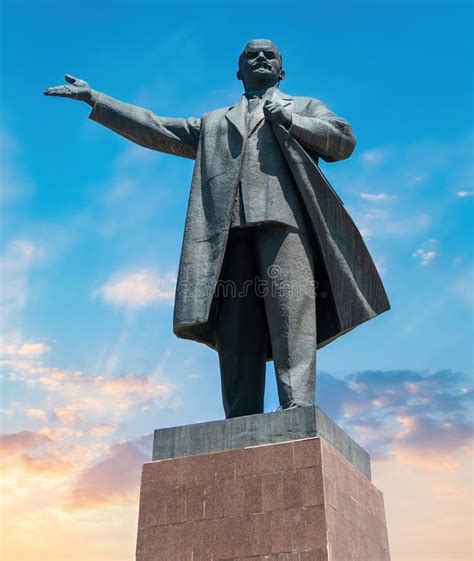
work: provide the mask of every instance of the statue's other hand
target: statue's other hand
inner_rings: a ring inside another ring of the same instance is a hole
[[[291,125],[292,120],[291,113],[280,103],[276,101],[267,99],[264,104],[263,109],[265,118],[272,122],[279,123],[283,125],[287,128]]]
[[[44,91],[44,95],[49,96],[56,96],[74,99],[91,104],[93,95],[93,91],[90,86],[86,81],[76,78],[66,73],[65,80],[69,83],[66,85],[62,85],[48,88]]]

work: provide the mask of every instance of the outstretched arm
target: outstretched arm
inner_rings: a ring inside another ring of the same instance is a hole
[[[121,102],[113,98],[92,89],[87,82],[66,74],[65,79],[69,84],[46,89],[45,95],[65,97],[85,102],[93,108],[91,113],[90,118],[134,142],[148,148],[171,154],[194,159],[196,154],[200,134],[201,120],[194,118],[183,119],[175,118],[162,118],[143,108]]]

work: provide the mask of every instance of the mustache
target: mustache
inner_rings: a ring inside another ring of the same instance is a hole
[[[263,67],[267,69],[271,69],[272,68],[270,64],[266,61],[265,60],[261,60],[252,64],[252,68],[258,68]]]

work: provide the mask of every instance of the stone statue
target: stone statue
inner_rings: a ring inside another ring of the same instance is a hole
[[[318,167],[319,158],[331,162],[348,158],[354,150],[355,140],[350,125],[330,111],[321,101],[308,97],[294,97],[280,91],[279,86],[285,75],[280,52],[271,41],[258,39],[248,42],[239,58],[237,78],[243,82],[244,94],[235,105],[211,111],[199,118],[166,118],[95,91],[85,81],[66,75],[68,84],[47,89],[44,95],[65,97],[86,102],[93,108],[90,118],[134,142],[147,148],[195,160],[178,277],[174,313],[174,333],[179,337],[204,343],[217,351],[219,356],[224,410],[227,418],[263,412],[266,360],[274,360],[281,409],[315,404],[316,351],[339,336],[390,308],[382,282],[360,233],[338,197]]]

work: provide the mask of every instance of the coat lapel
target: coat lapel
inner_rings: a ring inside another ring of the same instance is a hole
[[[227,119],[235,128],[238,131],[242,138],[245,138],[247,131],[247,124],[248,102],[246,96],[242,95],[238,103],[230,108],[225,115]],[[293,98],[277,89],[276,88],[272,94],[271,99],[279,100],[281,104],[286,107],[290,106],[293,102]],[[261,118],[252,125],[252,131],[248,131],[250,134],[260,125],[264,118],[263,113]]]
[[[226,119],[230,122],[241,136],[244,139],[246,135],[246,126],[247,108],[248,104],[247,99],[243,94],[238,103],[230,108],[225,115]]]

